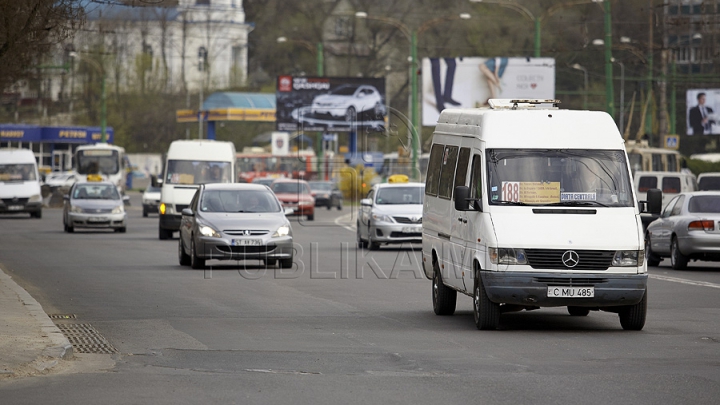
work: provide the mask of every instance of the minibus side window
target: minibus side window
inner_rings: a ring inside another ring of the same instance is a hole
[[[434,144],[431,150],[430,158],[426,178],[425,195],[437,196],[438,190],[440,172],[442,155],[443,155],[444,145],[438,144]]]
[[[471,176],[470,193],[470,198],[481,199],[482,184],[481,169],[481,155],[476,154],[473,157]]]
[[[458,186],[466,186],[467,171],[470,155],[470,148],[461,148],[460,150],[457,167],[455,175],[455,180],[453,189]]]
[[[445,199],[451,199],[453,191],[454,176],[458,155],[459,146],[445,146],[441,162],[440,181],[438,193],[438,196]]]

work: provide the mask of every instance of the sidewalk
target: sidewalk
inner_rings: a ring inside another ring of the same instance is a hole
[[[4,268],[0,267],[0,380],[15,377],[19,377],[45,373],[58,364],[59,359],[70,359],[73,355],[73,349],[68,340],[54,324],[37,301],[11,278]]]

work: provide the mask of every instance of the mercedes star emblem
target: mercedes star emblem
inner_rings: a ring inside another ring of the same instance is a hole
[[[562,261],[565,266],[569,268],[575,267],[579,262],[579,256],[575,251],[569,250],[565,252],[564,252],[562,256]]]

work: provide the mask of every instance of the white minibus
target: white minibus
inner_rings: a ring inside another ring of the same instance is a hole
[[[593,309],[618,313],[623,329],[640,330],[644,326],[647,307],[647,269],[644,256],[644,238],[640,215],[644,210],[660,213],[661,190],[648,191],[648,202],[637,202],[624,142],[612,118],[606,112],[559,110],[556,100],[490,100],[490,109],[446,109],[441,114],[433,136],[427,175],[423,211],[422,262],[425,274],[432,282],[433,311],[439,315],[451,315],[455,312],[457,291],[472,297],[477,329],[496,329],[502,313],[546,307],[566,307],[570,316],[587,316]]]
[[[40,183],[40,178],[34,153],[29,149],[3,148],[0,151],[0,214],[30,213],[31,217],[42,218],[42,201]]]
[[[188,207],[200,184],[211,183],[232,183],[237,179],[236,168],[236,151],[233,143],[229,142],[210,140],[177,140],[172,142],[168,150],[162,179],[160,204],[159,209],[159,239],[170,239],[173,233],[179,231],[183,209]]]

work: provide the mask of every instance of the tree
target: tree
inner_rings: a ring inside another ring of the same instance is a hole
[[[3,89],[15,82],[26,77],[32,68],[37,66],[42,56],[50,50],[52,46],[61,42],[70,37],[74,32],[84,22],[84,13],[81,2],[73,0],[0,0],[0,89]]]

